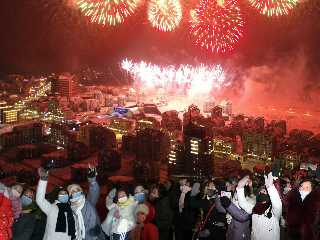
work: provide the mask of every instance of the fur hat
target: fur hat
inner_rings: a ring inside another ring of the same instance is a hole
[[[137,207],[135,212],[136,214],[140,212],[146,215],[148,215],[149,211],[149,209],[147,205],[145,204],[139,204]]]

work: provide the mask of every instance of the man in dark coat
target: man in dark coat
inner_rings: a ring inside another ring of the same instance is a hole
[[[288,194],[285,201],[286,209],[286,217],[288,236],[288,240],[319,240],[320,238],[319,230],[320,218],[320,189],[313,189],[313,185],[311,180],[305,178],[300,184],[299,188],[291,190]]]

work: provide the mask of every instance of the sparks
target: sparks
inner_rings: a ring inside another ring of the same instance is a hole
[[[124,22],[126,18],[130,16],[134,13],[138,6],[141,0],[78,0],[77,3],[83,13],[89,18],[92,23],[98,23],[98,24],[114,26]]]
[[[242,36],[243,36],[244,22],[241,12],[236,0],[218,0],[220,1],[212,0],[200,0],[198,7],[193,11],[191,13],[190,28],[190,32],[195,44],[212,52],[223,53],[234,50],[236,45]]]
[[[157,29],[165,32],[174,30],[179,24],[182,18],[182,10],[181,5],[179,0],[151,0],[149,4],[148,11],[148,17],[149,21],[153,27]]]
[[[174,92],[179,92],[191,96],[206,94],[209,94],[212,90],[216,90],[228,85],[223,69],[220,65],[201,65],[194,67],[190,65],[168,66],[164,67],[142,61],[136,63],[127,59],[126,59],[121,62],[121,68],[131,75],[136,84],[140,85],[145,88],[162,88],[167,91]]]
[[[249,0],[251,6],[257,9],[261,14],[269,16],[278,16],[285,15],[289,14],[290,10],[294,8],[294,7],[298,2],[298,0]]]

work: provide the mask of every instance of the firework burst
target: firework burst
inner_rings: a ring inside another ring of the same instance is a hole
[[[250,3],[252,7],[256,8],[261,14],[269,16],[278,16],[285,15],[289,14],[290,10],[294,8],[298,2],[298,0],[249,0]]]
[[[114,26],[124,22],[126,18],[130,16],[134,13],[138,6],[141,0],[78,0],[77,3],[83,13],[89,18],[92,23],[98,23],[98,24]]]
[[[150,89],[156,89],[163,88],[165,91],[178,93],[179,91],[190,96],[196,96],[204,94],[207,95],[213,90],[217,90],[229,84],[226,80],[225,73],[220,65],[204,65],[194,66],[182,64],[178,66],[161,66],[143,61],[139,62],[136,62],[126,59],[121,62],[121,68],[131,75],[135,83],[143,88]]]
[[[191,12],[190,28],[190,32],[195,44],[212,52],[223,53],[234,50],[236,45],[241,37],[243,36],[244,22],[240,9],[236,0],[201,0],[197,8]]]
[[[148,18],[150,22],[153,27],[162,31],[171,31],[175,29],[179,24],[182,18],[182,10],[181,5],[179,0],[151,0],[149,4],[148,11]]]

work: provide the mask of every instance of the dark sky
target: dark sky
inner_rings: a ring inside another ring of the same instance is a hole
[[[247,5],[247,0],[240,0],[243,7],[246,23],[245,36],[234,53],[222,56],[216,56],[194,47],[189,38],[186,18],[179,28],[172,33],[162,33],[151,28],[146,19],[146,6],[142,6],[140,10],[123,25],[110,28],[97,25],[89,24],[84,16],[77,9],[72,6],[71,0],[1,0],[0,15],[1,34],[0,39],[0,72],[21,72],[74,71],[86,66],[101,66],[107,64],[114,64],[124,57],[151,60],[156,62],[167,61],[174,63],[190,61],[196,58],[202,62],[211,61],[221,62],[240,57],[242,65],[257,65],[271,62],[275,59],[292,55],[299,50],[304,52],[311,69],[318,69],[320,64],[320,0],[305,0],[289,16],[271,19],[258,14]]]

